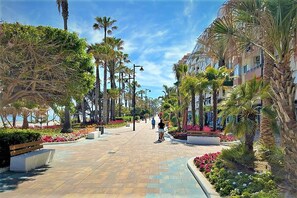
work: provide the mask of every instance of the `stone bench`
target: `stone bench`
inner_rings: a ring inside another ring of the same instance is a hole
[[[43,146],[41,141],[37,141],[35,142],[31,142],[22,144],[12,145],[10,147],[10,156],[11,154],[10,163],[10,171],[23,172],[27,172],[36,168],[49,164],[53,159],[53,158],[55,151],[54,149],[40,149],[44,147]]]
[[[97,132],[99,131],[96,131],[88,133],[87,138],[88,139],[95,139],[99,137],[100,137],[101,133]]]
[[[211,136],[213,137],[205,136],[187,136],[187,143],[191,144],[204,145],[220,145],[220,139],[219,137]]]

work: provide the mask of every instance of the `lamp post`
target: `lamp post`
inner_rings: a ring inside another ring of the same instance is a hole
[[[140,67],[140,71],[144,71],[143,66],[138,66],[134,64],[133,65],[133,98],[132,102],[133,110],[133,131],[135,131],[135,111],[136,95],[136,88],[135,73],[135,69],[136,67]]]

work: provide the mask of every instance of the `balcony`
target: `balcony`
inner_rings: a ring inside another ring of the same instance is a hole
[[[239,76],[235,78],[234,77],[233,83],[234,85],[238,85],[242,84],[242,78],[243,77]]]
[[[261,77],[261,73],[262,67],[260,66],[256,66],[258,67],[255,67],[249,70],[245,73],[244,73],[242,77],[243,77],[242,82],[245,82],[250,80],[254,78],[254,77],[259,78]]]

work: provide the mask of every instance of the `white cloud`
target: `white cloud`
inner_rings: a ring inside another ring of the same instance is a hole
[[[183,14],[187,17],[191,17],[193,10],[193,0],[189,0],[191,1],[187,1],[183,11]]]

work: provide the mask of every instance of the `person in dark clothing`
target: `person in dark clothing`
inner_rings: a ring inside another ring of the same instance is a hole
[[[152,129],[155,129],[155,120],[153,116],[151,123],[152,125]]]
[[[158,127],[159,137],[158,142],[161,142],[165,140],[164,138],[164,134],[165,130],[164,131],[165,125],[162,121],[162,120],[161,118],[159,125],[158,123]]]

